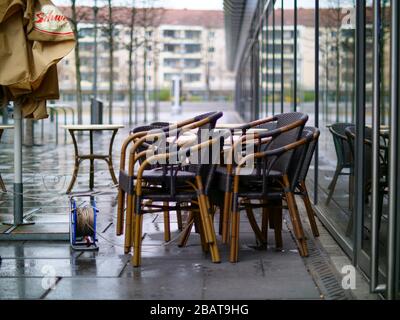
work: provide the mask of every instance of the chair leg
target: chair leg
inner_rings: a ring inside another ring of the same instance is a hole
[[[355,179],[354,174],[355,173],[351,172],[349,178],[349,210],[353,210],[354,200],[354,183]]]
[[[217,243],[215,231],[210,212],[210,205],[208,197],[204,193],[201,177],[196,175],[196,182],[198,189],[198,200],[200,212],[200,215],[202,223],[206,241],[209,246],[212,260],[215,264],[220,262],[220,257],[218,248]]]
[[[270,228],[274,230],[275,246],[276,251],[281,251],[283,247],[282,232],[282,200],[272,200],[268,202],[268,220],[270,227]]]
[[[133,237],[132,238],[134,227],[133,223],[134,217],[134,208],[135,196],[133,195],[128,194],[127,199],[127,207],[125,217],[126,215],[125,228],[125,237],[124,250],[125,254],[129,253],[131,249]]]
[[[4,182],[0,174],[0,188],[3,192],[7,192],[7,190],[5,186]]]
[[[133,256],[132,259],[132,263],[134,267],[139,267],[141,264],[141,253],[142,235],[143,215],[138,211],[135,212],[135,226],[134,224],[135,229],[134,250]]]
[[[207,204],[207,198],[200,189],[199,201],[200,211],[200,215],[202,222],[203,228],[205,235],[206,241],[209,245],[212,262],[216,263],[220,263],[220,258],[215,232],[210,213],[209,212],[209,208]]]
[[[250,225],[254,232],[258,241],[261,245],[265,245],[266,243],[266,241],[264,235],[260,229],[255,218],[252,208],[248,205],[246,203],[245,208],[246,212]],[[249,202],[248,202],[249,204],[251,203]]]
[[[230,262],[235,263],[238,261],[239,242],[240,220],[240,216],[238,204],[238,195],[234,193],[233,198],[233,207],[231,219],[231,224],[230,257]]]
[[[315,218],[315,214],[311,204],[306,186],[305,181],[301,181],[300,185],[302,196],[302,197],[306,210],[311,228],[314,237],[318,237],[319,233]]]
[[[209,247],[207,242],[206,239],[203,226],[203,223],[200,217],[200,213],[199,212],[195,212],[194,215],[194,222],[195,228],[200,236],[202,251],[205,253],[209,252]]]
[[[278,207],[274,207],[272,212],[272,216],[274,227],[275,246],[275,250],[277,251],[281,251],[283,247],[282,232],[282,207],[281,205]]]
[[[194,216],[193,212],[190,212],[185,228],[181,236],[181,238],[178,245],[179,247],[183,247],[186,246],[194,223]]]
[[[164,240],[165,242],[169,242],[171,240],[170,223],[170,213],[168,209],[167,208],[169,204],[168,202],[163,202],[164,210],[163,216],[164,218]]]
[[[124,216],[124,210],[125,196],[125,192],[119,187],[117,202],[118,203],[117,208],[117,218],[116,235],[118,236],[123,234]]]
[[[288,206],[289,212],[293,227],[295,236],[298,243],[298,247],[300,255],[304,257],[308,256],[308,250],[304,232],[302,225],[294,195],[291,191],[285,192],[286,199]],[[287,176],[284,176],[284,185],[285,189],[290,188],[290,183]]]
[[[261,227],[261,231],[264,237],[265,243],[265,245],[267,245],[268,239],[268,228],[269,212],[267,206],[267,202],[265,201],[263,201],[262,214],[262,220]]]
[[[230,192],[225,192],[224,199],[223,213],[222,218],[223,218],[222,237],[222,243],[226,244],[228,242],[229,236],[229,228],[231,212],[232,197],[232,193]]]
[[[337,182],[339,175],[342,169],[343,168],[337,167],[335,171],[333,179],[330,184],[328,188],[330,190],[326,201],[326,205],[329,205],[330,202],[334,192]]]
[[[177,218],[177,222],[178,230],[181,231],[183,230],[182,212],[180,209],[179,209],[177,209],[176,214]],[[180,205],[178,204],[175,205],[179,208]]]
[[[221,237],[223,233],[223,207],[221,208],[219,208],[219,213],[220,213],[218,225],[218,233]]]

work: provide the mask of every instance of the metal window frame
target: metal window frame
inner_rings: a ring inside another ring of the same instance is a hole
[[[293,68],[294,72],[293,87],[293,111],[296,112],[297,110],[297,71],[298,73],[297,66],[297,53],[298,47],[297,49],[298,42],[297,44],[298,30],[298,5],[297,0],[294,0],[294,56],[293,61],[294,63]]]
[[[275,30],[275,22],[276,24],[275,17],[275,3],[274,1],[272,8],[272,51],[273,55],[272,62],[272,115],[275,115],[275,93],[276,95],[275,88],[275,79],[276,81],[275,72],[275,46],[275,41],[276,37]]]
[[[398,188],[399,179],[398,175],[400,171],[398,160],[399,158],[399,133],[400,135],[399,121],[400,113],[398,109],[400,100],[399,93],[399,64],[398,60],[400,52],[399,38],[400,34],[399,17],[400,5],[399,1],[392,1],[391,16],[392,29],[391,38],[391,91],[390,138],[389,163],[389,205],[388,238],[388,259],[387,282],[387,287],[386,294],[388,299],[393,299],[400,294],[397,292],[400,271],[398,270],[399,266],[399,235],[396,235],[396,227],[399,228],[399,218],[400,202],[399,198],[400,194],[400,188]]]
[[[315,127],[319,128],[319,0],[315,0],[314,18],[315,28],[315,46],[314,50],[315,58],[315,65],[314,74],[315,86],[314,91],[315,89],[314,114],[314,123]],[[314,162],[314,205],[318,205],[318,190],[319,172],[318,174],[319,168],[319,144],[317,144],[315,149]],[[297,47],[296,50],[297,53]]]
[[[281,77],[280,81],[281,87],[280,97],[281,107],[281,113],[284,113],[284,0],[281,0]]]
[[[355,181],[355,205],[353,211],[353,264],[358,266],[358,260],[362,247],[362,240],[363,218],[365,200],[365,196],[363,188],[364,182],[364,162],[365,148],[364,144],[365,130],[365,71],[366,67],[365,48],[365,35],[366,7],[365,0],[356,0],[356,28],[355,51],[356,60],[355,61],[355,86],[356,122],[355,161],[356,165],[354,169]]]

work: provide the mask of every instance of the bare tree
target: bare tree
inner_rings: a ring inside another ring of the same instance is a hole
[[[131,14],[131,18],[129,28],[129,42],[127,46],[128,52],[128,61],[129,59],[128,65],[129,63],[128,70],[128,78],[129,110],[129,125],[132,125],[132,118],[133,96],[133,90],[132,86],[133,76],[133,57],[134,45],[135,31],[136,15],[137,11],[135,7],[135,1],[133,0],[132,3]],[[135,94],[136,96],[136,91]]]
[[[154,121],[158,121],[159,103],[158,80],[159,56],[159,52],[157,36],[158,35],[154,34],[153,39],[153,91],[153,96],[154,104],[153,111],[154,115],[153,117]]]
[[[107,0],[108,6],[108,26],[106,30],[108,40],[109,44],[109,60],[108,58],[109,64],[109,123],[112,124],[113,104],[113,97],[114,89],[113,85],[114,77],[114,37],[115,33],[114,30],[113,11],[112,4],[112,0]]]
[[[71,22],[76,41],[74,53],[75,57],[75,66],[76,88],[77,114],[78,114],[78,124],[82,124],[82,96],[81,77],[80,64],[81,66],[80,55],[79,37],[78,26],[79,18],[77,13],[76,4],[76,0],[71,0],[71,16],[69,20]]]
[[[148,110],[148,72],[149,52],[153,49],[152,45],[154,41],[154,34],[153,30],[158,24],[160,20],[162,11],[154,7],[155,0],[143,0],[143,7],[140,11],[141,15],[140,14],[139,25],[142,30],[143,43],[142,47],[143,51],[143,98],[144,120],[145,124],[147,122]]]
[[[150,33],[149,29],[150,23],[149,19],[150,13],[150,8],[144,7],[142,10],[142,16],[143,38],[143,101],[144,123],[148,122],[147,121],[147,69],[148,59],[149,39]]]

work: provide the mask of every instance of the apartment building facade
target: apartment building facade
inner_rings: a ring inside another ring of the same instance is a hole
[[[208,99],[229,99],[232,94],[234,83],[233,73],[226,69],[226,55],[224,43],[225,33],[223,26],[223,11],[157,9],[159,14],[157,21],[145,27],[139,22],[134,26],[133,63],[132,70],[133,74],[132,81],[139,100],[143,100],[144,90],[144,84],[146,80],[146,95],[151,98],[154,90],[161,91],[166,95],[171,88],[173,77],[179,77],[183,82],[182,88],[184,97],[189,100]],[[114,87],[114,102],[124,104],[128,100],[129,80],[129,53],[131,8],[115,8],[113,39],[114,43],[114,71],[112,76]],[[93,93],[95,35],[91,8],[83,7],[79,10],[88,12],[78,24],[79,32],[79,46],[81,65],[81,82],[84,102],[89,100]],[[107,14],[104,8],[100,8],[98,16],[97,49],[97,98],[108,102],[110,73],[109,64],[109,43],[107,35]],[[61,100],[72,103],[76,98],[75,53],[71,52],[59,66]],[[144,41],[147,47],[145,55]],[[210,17],[205,21],[204,16]]]

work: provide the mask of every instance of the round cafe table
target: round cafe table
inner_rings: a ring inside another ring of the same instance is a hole
[[[66,125],[62,127],[70,132],[74,146],[75,156],[75,163],[72,178],[66,193],[69,194],[72,190],[76,181],[79,170],[80,163],[85,160],[90,160],[89,185],[89,189],[93,191],[94,185],[94,160],[103,160],[108,164],[108,168],[112,179],[115,184],[119,184],[113,168],[112,155],[112,150],[115,137],[119,129],[123,128],[123,125]],[[93,145],[94,139],[93,132],[101,132],[103,131],[112,131],[112,134],[109,146],[108,154],[95,154]],[[77,141],[75,134],[77,132],[85,132],[83,131],[89,132],[89,138],[90,150],[89,154],[80,154]]]

